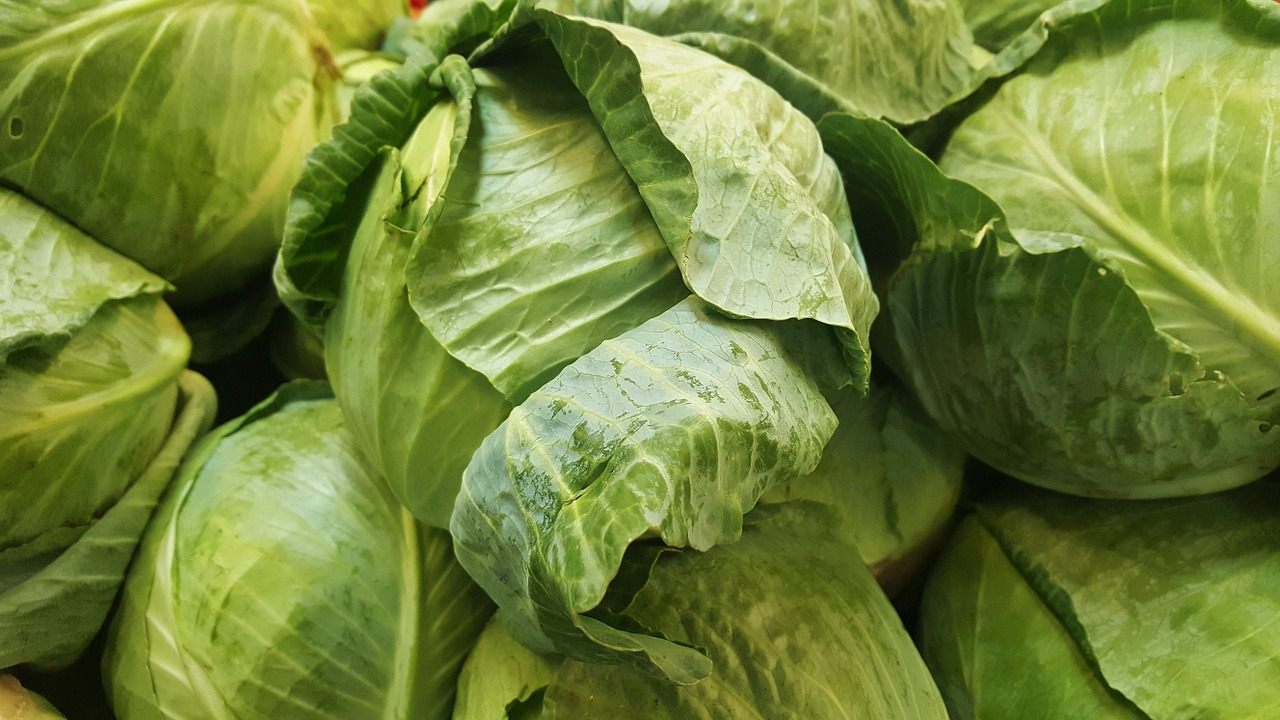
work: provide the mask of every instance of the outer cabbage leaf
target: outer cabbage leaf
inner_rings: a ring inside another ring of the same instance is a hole
[[[552,42],[572,80],[583,93],[620,162],[636,184],[690,288],[699,297],[730,316],[763,319],[811,318],[837,328],[857,382],[865,383],[869,366],[868,330],[879,307],[860,262],[841,179],[811,123],[767,85],[709,54],[631,28],[537,11],[537,21]]]
[[[633,26],[654,34],[670,36],[705,49],[722,49],[728,56],[737,57],[764,52],[782,64],[814,79],[852,110],[901,123],[918,122],[936,113],[967,85],[981,56],[973,54],[972,42],[957,4],[944,0],[909,0],[901,3],[882,0],[823,0],[800,2],[785,0],[675,0],[659,3],[643,0],[551,0],[542,6]]]
[[[1280,612],[1280,485],[1263,482],[1233,491],[1205,497],[1141,503],[1112,503],[1075,499],[1028,489],[981,504],[970,538],[956,550],[932,586],[925,607],[926,634],[929,657],[954,655],[947,643],[962,643],[975,653],[965,675],[949,677],[942,685],[960,689],[960,697],[992,695],[991,707],[1034,707],[1049,717],[1079,717],[1081,696],[1106,697],[1090,685],[1101,679],[1120,703],[1101,701],[1111,717],[1183,718],[1194,717],[1268,718],[1280,711],[1280,687],[1273,681],[1280,669],[1280,637],[1271,629]],[[1029,635],[984,631],[980,643],[968,636],[973,630],[1007,622],[1034,632],[1032,646],[1061,658],[1062,665],[1025,675],[1025,683],[1010,683],[999,654],[1027,646]],[[1039,599],[1014,606],[980,601],[983,594],[1025,597],[1030,592]],[[975,564],[987,567],[979,582],[971,580]],[[972,621],[964,609],[968,605],[981,613]],[[954,662],[939,666],[955,674]]]
[[[688,295],[671,254],[633,183],[619,164],[586,105],[554,59],[527,52],[517,64],[476,70],[474,110],[467,139],[432,218],[419,238],[405,273],[411,301],[423,325],[458,359],[481,373],[513,402],[519,402],[572,361],[598,345],[658,315]],[[460,62],[445,69],[472,75]]]
[[[1280,9],[1274,4],[1225,1],[1193,4],[1112,3],[1062,22],[1022,74],[1006,83],[990,102],[959,128],[940,161],[943,171],[988,191],[1002,205],[1016,236],[1049,233],[1067,235],[1097,262],[1124,275],[1160,331],[1195,354],[1205,366],[1222,372],[1250,399],[1280,387],[1280,291],[1267,270],[1280,261],[1280,210],[1271,199],[1280,175],[1280,142],[1270,130],[1280,125],[1280,70],[1272,60],[1280,42]]]
[[[452,357],[420,322],[409,303],[404,273],[416,235],[445,185],[465,141],[473,91],[469,73],[447,73],[453,88],[429,80],[439,65],[430,55],[415,55],[395,69],[378,74],[354,94],[348,121],[337,128],[332,139],[313,150],[293,199],[290,220],[275,272],[276,285],[289,310],[324,337],[326,370],[363,456],[420,520],[445,527],[463,470],[480,441],[507,413],[509,406],[482,376]]]
[[[143,297],[108,304],[61,346],[38,345],[10,355],[0,370],[0,474],[6,481],[0,489],[0,552],[37,540],[44,533],[86,526],[116,501],[148,465],[168,433],[177,396],[177,382],[190,346],[175,317],[157,297]]]
[[[1042,13],[1057,5],[1062,4],[1062,0],[960,0],[959,4],[964,13],[965,22],[971,30],[975,42],[991,52],[998,52],[1031,27]]]
[[[7,609],[0,642],[0,668],[24,661],[53,665],[69,663],[97,631],[113,595],[146,513],[118,527],[104,519],[154,463],[171,432],[181,373],[190,347],[185,333],[159,295],[167,286],[164,281],[103,247],[48,211],[8,191],[0,193],[0,261],[8,272],[0,273],[0,452],[0,590],[0,607]],[[101,571],[78,579],[83,588],[68,588],[65,603],[52,586],[99,563]],[[100,526],[98,534],[116,545],[105,549],[90,540],[69,551],[86,532]],[[27,583],[47,570],[62,579]],[[49,624],[50,614],[64,613],[63,622]],[[48,569],[60,557],[60,571]],[[162,485],[139,493],[158,493]]]
[[[422,324],[409,302],[403,271],[412,251],[413,227],[421,224],[420,208],[441,191],[450,162],[450,149],[455,119],[467,116],[466,109],[442,100],[417,129],[410,157],[420,148],[429,153],[426,163],[401,164],[402,154],[390,149],[369,174],[378,173],[369,190],[347,266],[344,291],[327,325],[325,341],[326,367],[354,438],[370,463],[419,519],[439,527],[446,527],[462,474],[475,449],[511,408],[483,376],[456,360]]]
[[[348,121],[312,153],[295,193],[288,229],[276,268],[276,285],[293,314],[325,336],[325,365],[362,455],[420,520],[445,527],[464,467],[484,436],[505,416],[509,406],[483,377],[451,356],[420,321],[410,305],[404,275],[416,235],[448,181],[467,136],[473,87],[467,72],[436,74],[437,85],[429,80],[440,65],[431,56],[411,56],[402,66],[376,76],[354,94]]]
[[[120,718],[277,718],[283,716],[421,718],[449,717],[457,670],[491,608],[453,559],[447,534],[418,525],[381,482],[361,468],[337,407],[320,384],[290,385],[243,417],[210,434],[186,463],[148,531],[110,635],[104,665],[112,705]]]
[[[459,675],[457,695],[453,716],[454,720],[536,720],[542,716],[542,702],[546,689],[555,679],[562,662],[560,656],[540,654],[528,649],[511,635],[499,618],[494,618],[483,630],[465,661]]]
[[[1046,103],[1069,94],[1035,90],[1060,76],[1042,68],[1011,80],[958,134],[944,161],[962,175],[995,188],[1020,211],[1013,215],[968,183],[948,178],[881,125],[848,116],[831,116],[822,121],[823,140],[849,174],[852,203],[867,210],[858,217],[873,266],[886,267],[914,252],[884,285],[893,347],[886,353],[935,419],[988,464],[1036,484],[1080,494],[1135,497],[1168,496],[1224,489],[1255,479],[1280,463],[1280,443],[1274,427],[1280,415],[1266,331],[1272,310],[1253,311],[1273,293],[1248,253],[1272,253],[1264,181],[1254,190],[1231,193],[1230,221],[1243,224],[1229,254],[1218,254],[1196,226],[1226,188],[1210,179],[1226,177],[1216,164],[1180,164],[1164,198],[1180,220],[1156,231],[1132,220],[1150,211],[1087,202],[1088,212],[1074,202],[1099,195],[1064,175],[1054,194],[1051,180],[1067,161],[1087,168],[1098,157],[1092,136],[1055,132],[1034,142],[1060,142],[1056,155],[1037,155],[1040,170],[1014,162],[1028,145],[1003,145],[987,129],[1012,121],[1033,95]],[[1127,39],[1121,30],[1100,63],[1138,61],[1146,38],[1203,29],[1202,47],[1240,37],[1241,13],[1274,18],[1255,7],[1233,7],[1220,21],[1179,17],[1160,21],[1157,7],[1137,14],[1134,21],[1151,32]],[[1089,42],[1061,77],[1098,92],[1116,83],[1087,85]],[[1240,305],[1223,315],[1197,294],[1226,282]],[[1173,269],[1161,279],[1133,251],[1135,237],[1148,251],[1156,240],[1169,247],[1157,265]],[[1120,134],[1108,146],[1134,155],[1126,169],[1151,158],[1144,140]],[[972,167],[959,161],[966,147],[984,141],[983,160],[971,152]],[[1092,32],[1088,13],[1066,29],[1082,37]],[[1187,103],[1187,118],[1213,104],[1204,99]],[[1031,115],[1046,123],[1084,121],[1053,118],[1041,108]],[[1197,258],[1192,285],[1179,287],[1186,275],[1192,255]],[[1118,181],[1092,178],[1089,185],[1099,193]],[[1138,181],[1130,180],[1112,200],[1132,196]],[[1270,26],[1264,22],[1252,30],[1266,44]],[[1050,41],[1045,57],[1068,52]],[[1180,51],[1195,57],[1198,45],[1183,43]],[[1247,323],[1234,325],[1234,313],[1247,314]],[[1269,80],[1241,78],[1263,89]],[[1176,82],[1200,82],[1194,73]],[[1119,13],[1109,5],[1098,13]]]
[[[673,685],[628,668],[541,657],[519,646],[498,623],[487,628],[464,667],[459,686],[460,697],[474,700],[456,707],[454,720],[505,720],[519,718],[716,718],[841,717],[946,718],[940,695],[897,616],[850,545],[832,531],[835,521],[827,508],[807,503],[789,503],[756,511],[749,517],[740,541],[702,553],[686,551],[662,554],[625,612],[636,621],[706,649],[715,662],[714,674],[692,686]]]
[[[670,718],[774,718],[792,715],[809,718],[842,717],[946,718],[941,697],[895,611],[849,545],[830,534],[833,524],[820,508],[792,502],[763,517],[753,517],[737,543],[703,553],[685,552],[658,560],[649,581],[624,612],[678,640],[704,647],[715,662],[715,674],[690,688],[669,684],[624,667],[568,662],[546,694],[546,716],[573,718],[649,718],[658,707]]]
[[[287,197],[305,152],[327,131],[334,111],[331,85],[335,72],[323,38],[300,0],[170,0],[163,2],[87,0],[59,0],[51,3],[8,4],[0,16],[0,180],[48,206],[98,240],[174,282],[182,303],[197,301],[233,290],[268,263],[282,231]]]
[[[979,520],[972,516],[966,519],[947,545],[927,583],[921,606],[921,650],[939,685],[951,716],[958,719],[1035,717],[1050,720],[1073,720],[1084,717],[1100,720],[1146,720],[1146,716],[1113,695],[1067,631],[1013,565]]]
[[[868,398],[846,390],[831,399],[839,424],[813,474],[775,488],[763,497],[764,502],[807,500],[830,507],[840,524],[840,537],[856,548],[860,557],[891,596],[914,575],[947,528],[959,500],[965,455],[907,399],[889,386],[873,386]]]
[[[132,556],[155,507],[187,449],[212,424],[217,403],[212,386],[200,376],[188,371],[181,378],[179,403],[167,439],[122,497],[88,525],[48,532],[32,543],[0,551],[0,668],[22,664],[47,668],[65,666],[79,656],[104,624]],[[0,700],[0,717],[13,717],[3,713]]]
[[[925,404],[944,427],[961,434],[970,450],[988,463],[1028,481],[1067,492],[1104,497],[1155,497],[1208,492],[1253,481],[1280,463],[1276,414],[1267,404],[1250,402],[1223,374],[1206,369],[1193,354],[1181,352],[1153,328],[1143,305],[1122,277],[1091,261],[1080,248],[1038,255],[1019,249],[1003,255],[993,241],[974,251],[924,256],[904,267],[894,281],[889,302],[897,337],[913,385]],[[928,321],[932,317],[948,318],[947,326]]]
[[[399,147],[406,142],[430,106],[442,95],[442,89],[429,84],[430,75],[438,66],[438,59],[429,55],[412,55],[392,71],[379,73],[353,93],[346,122],[336,127],[331,138],[311,149],[290,200],[288,220],[274,271],[275,285],[284,304],[317,333],[322,333],[324,322],[339,296],[355,230],[363,218],[362,210],[367,199],[357,191],[365,188],[359,183],[384,147]]]
[[[104,303],[143,295],[157,295],[170,288],[165,281],[90,239],[55,214],[14,192],[0,188],[0,279],[0,309],[5,322],[0,327],[0,363],[13,351],[67,337],[86,324]]]
[[[584,660],[626,664],[687,684],[708,675],[711,663],[698,651],[643,632],[621,629],[588,613],[601,602],[629,544],[643,536],[656,536],[669,546],[704,550],[739,537],[743,516],[769,487],[814,470],[836,422],[822,394],[838,384],[842,368],[826,329],[813,323],[767,323],[723,319],[693,297],[662,315],[583,356],[517,408],[477,452],[466,472],[451,522],[460,561],[503,609],[519,639],[542,651],[555,650]]]

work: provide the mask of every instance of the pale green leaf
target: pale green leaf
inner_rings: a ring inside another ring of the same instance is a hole
[[[0,328],[0,364],[12,352],[32,344],[46,343],[55,338],[65,339],[82,327],[104,303],[144,295],[157,295],[169,288],[165,281],[96,242],[55,214],[14,192],[0,188],[0,316],[4,320]]]
[[[1061,3],[1061,0],[960,0],[959,5],[964,12],[965,22],[970,28],[975,42],[991,52],[998,52],[1025,31],[1047,10]]]
[[[557,50],[571,79],[584,95],[621,164],[634,180],[692,292],[729,316],[763,319],[811,318],[837,328],[857,382],[864,384],[869,367],[868,331],[879,305],[851,246],[856,243],[841,180],[811,122],[773,90],[745,72],[703,52],[630,28],[538,11],[537,20]]]
[[[897,389],[875,385],[865,398],[847,389],[831,399],[839,424],[813,474],[771,490],[761,501],[770,502],[806,500],[830,507],[839,522],[840,537],[856,549],[860,557],[891,595],[903,586],[921,566],[931,547],[947,528],[959,498],[965,455]]]
[[[407,0],[305,0],[312,15],[331,47],[338,51],[354,48],[375,49],[380,45],[392,23],[400,19],[407,20],[410,8]]]
[[[933,115],[969,82],[977,59],[972,52],[972,42],[957,4],[943,0],[806,0],[664,0],[551,0],[542,6],[633,26],[654,34],[691,39],[700,46],[736,47],[742,53],[748,45],[758,47],[811,79],[847,104],[845,108],[900,123],[914,123]]]
[[[744,515],[771,486],[814,470],[836,421],[823,396],[839,373],[835,346],[822,326],[806,323],[768,323],[727,320],[693,298],[583,356],[514,410],[501,427],[482,444],[467,470],[451,523],[460,561],[506,612],[518,637],[538,649],[555,650],[583,659],[628,664],[685,684],[706,676],[711,666],[700,652],[648,634],[619,629],[587,614],[601,602],[629,544],[644,536],[659,537],[666,545],[703,550],[738,539]]]
[[[173,417],[178,378],[186,361],[189,343],[172,312],[156,297],[143,297],[107,304],[64,344],[35,346],[11,354],[0,370],[0,476],[13,480],[0,485],[0,552],[35,540],[43,533],[65,527],[85,526],[109,508],[132,484],[163,443]]]
[[[894,718],[904,720],[945,720],[946,713],[934,683],[895,612],[851,546],[832,536],[832,522],[822,508],[791,502],[749,522],[739,542],[702,553],[687,551],[658,560],[649,582],[627,610],[627,615],[680,641],[703,647],[716,664],[712,676],[690,687],[672,685],[625,667],[568,662],[546,693],[544,719],[609,717],[645,720],[656,716],[708,720],[723,718]]]
[[[851,201],[856,206],[871,265],[882,273],[911,255],[886,281],[888,356],[934,418],[985,462],[1027,481],[1073,493],[1104,496],[1155,497],[1214,491],[1254,480],[1280,463],[1280,401],[1267,390],[1273,357],[1249,328],[1268,323],[1269,311],[1254,314],[1251,295],[1266,296],[1271,290],[1248,291],[1246,277],[1267,288],[1261,262],[1247,254],[1268,252],[1262,195],[1255,191],[1231,194],[1245,209],[1232,212],[1232,222],[1260,223],[1232,245],[1235,266],[1218,274],[1224,255],[1195,260],[1197,283],[1231,282],[1249,322],[1239,327],[1191,294],[1173,292],[1177,273],[1157,280],[1117,254],[1122,243],[1079,212],[1078,196],[1048,184],[1029,167],[1015,168],[1000,155],[1024,157],[1030,144],[1002,140],[981,128],[1009,114],[1000,109],[1006,97],[1028,98],[1014,91],[1054,85],[1055,72],[1029,72],[1009,82],[983,111],[958,131],[954,153],[985,137],[984,158],[948,154],[948,167],[1020,206],[1020,215],[1008,215],[990,196],[966,182],[946,176],[889,130],[865,119],[830,115],[821,124],[826,145],[849,175]],[[1176,187],[1182,214],[1209,197],[1211,170],[1188,166]],[[1085,163],[1096,156],[1096,137],[1056,135],[1065,143],[1040,161]],[[1162,264],[1190,262],[1183,250],[1209,237],[1188,225],[1163,235]],[[1064,107],[1034,117],[1057,128],[1107,117],[1117,128],[1135,113],[1071,113]],[[1204,22],[1140,18],[1143,28],[1173,32],[1185,22],[1200,28]],[[1149,143],[1140,133],[1115,142],[1140,155]],[[1102,64],[1125,57],[1130,46],[1119,42]],[[1071,95],[1046,89],[1033,95],[1047,102]],[[1253,362],[1242,366],[1231,357],[1252,352]],[[1086,14],[1075,32],[1093,33]],[[1142,213],[1150,215],[1152,205],[1133,196]],[[1180,321],[1169,315],[1176,306],[1187,310]],[[1129,174],[1128,187],[1138,193],[1138,177]],[[1093,178],[1091,187],[1105,190],[1107,182]],[[1094,92],[1117,85],[1094,82]],[[1203,109],[1211,93],[1192,103]],[[1077,81],[1092,82],[1082,68]]]
[[[155,507],[180,462],[196,438],[209,429],[216,410],[216,398],[212,387],[200,375],[187,371],[180,380],[180,396],[167,439],[121,498],[100,516],[78,531],[71,544],[54,546],[14,563],[22,548],[0,551],[0,667],[28,664],[47,668],[65,666],[81,654],[106,620],[134,550]]]
[[[454,720],[527,720],[521,709],[527,708],[528,720],[537,720],[541,713],[542,694],[554,678],[562,659],[557,656],[541,655],[528,649],[513,637],[500,620],[495,617],[482,632],[468,655],[458,678],[457,700],[453,715]]]
[[[512,401],[517,403],[583,353],[663,312],[688,295],[669,251],[632,181],[618,163],[588,108],[552,58],[524,58],[520,64],[475,71],[476,93],[474,114],[466,144],[440,200],[441,209],[422,236],[405,272],[412,302],[422,322],[453,356],[483,374]]]
[[[1251,400],[1280,387],[1280,288],[1270,271],[1280,260],[1275,228],[1280,225],[1280,206],[1273,201],[1280,178],[1280,67],[1273,61],[1280,44],[1280,6],[1224,0],[1199,3],[1115,2],[1061,21],[1022,73],[1002,86],[990,102],[959,128],[941,159],[942,170],[987,191],[1002,205],[1016,234],[1045,231],[1080,236],[1082,248],[1101,265],[1123,274],[1160,331],[1197,356],[1205,367],[1222,373]],[[1269,403],[1280,420],[1279,398]]]

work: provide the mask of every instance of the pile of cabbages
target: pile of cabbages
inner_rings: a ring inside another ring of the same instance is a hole
[[[553,720],[1079,720],[1273,720],[1280,717],[1280,477],[1280,337],[1280,2],[1256,0],[432,0],[423,11],[398,0],[0,0],[0,720]]]

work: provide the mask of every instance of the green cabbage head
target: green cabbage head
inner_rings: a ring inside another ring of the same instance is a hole
[[[894,365],[933,417],[984,462],[1026,481],[1070,493],[1103,497],[1167,497],[1223,490],[1255,480],[1280,464],[1280,295],[1274,271],[1280,261],[1280,205],[1275,200],[1280,158],[1280,4],[1258,0],[1214,2],[1080,2],[1061,5],[1019,43],[1036,45],[1024,67],[957,127],[940,160],[941,174],[910,149],[878,154],[869,151],[867,127],[851,118],[832,118],[823,127],[828,146],[860,179],[852,194],[883,201],[882,221],[859,228],[883,254],[900,261],[883,285]]]
[[[413,720],[449,717],[457,670],[492,608],[454,559],[447,533],[419,525],[377,478],[364,470],[327,385],[304,383],[289,385],[245,415],[210,433],[188,458],[150,526],[130,573],[110,634],[103,668],[113,709],[120,720],[163,718],[395,718]]]
[[[276,272],[285,303],[324,334],[327,372],[362,452],[418,518],[441,527],[448,524],[464,469],[481,442],[509,413],[576,359],[670,311],[777,322],[830,347],[833,331],[848,367],[824,370],[866,384],[869,325],[879,307],[862,264],[839,171],[825,154],[813,124],[767,85],[714,56],[631,28],[525,9],[492,33],[522,37],[488,56],[483,46],[473,60],[422,53],[374,79],[354,97],[349,121],[312,155],[294,198],[293,213]]]
[[[175,284],[179,304],[198,302],[239,288],[269,263],[281,238],[289,193],[308,149],[327,135],[336,114],[336,72],[330,42],[304,0],[165,0],[154,2],[58,0],[38,3],[9,3],[0,17],[0,181],[51,209],[91,236]],[[320,2],[314,8],[324,21],[336,3]]]
[[[0,380],[0,669],[24,663],[50,668],[69,664],[83,651],[103,623],[149,515],[190,443],[212,422],[215,403],[211,386],[194,373],[183,373],[191,343],[161,295],[169,286],[162,279],[92,240],[63,219],[12,191],[0,189]]]

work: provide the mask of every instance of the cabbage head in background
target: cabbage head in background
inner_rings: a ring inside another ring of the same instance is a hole
[[[58,0],[54,2],[8,4],[0,17],[0,182],[41,203],[93,237],[175,284],[177,303],[187,305],[236,291],[268,265],[282,234],[289,191],[298,178],[305,153],[327,134],[337,114],[332,46],[315,18],[347,26],[335,13],[368,3],[317,2],[313,9],[300,0],[171,0],[143,3],[102,0]]]
[[[117,718],[392,718],[422,720],[449,717],[458,668],[493,608],[454,560],[447,533],[418,524],[377,479],[362,468],[328,387],[318,383],[289,384],[246,415],[209,434],[186,461],[150,526],[127,581],[122,602],[111,628],[103,669]]]
[[[1266,719],[1280,714],[1280,635],[1274,628],[1280,613],[1280,482],[1265,480],[1235,491],[1202,497],[1131,503],[1073,498],[1024,487],[983,500],[957,531],[929,578],[921,607],[921,648],[954,717],[1019,720],[1023,718],[1121,720],[1192,718]]]
[[[1041,45],[1024,67],[957,128],[941,158],[942,173],[909,149],[868,140],[881,131],[854,118],[827,117],[821,125],[828,150],[846,166],[854,204],[882,209],[859,228],[874,264],[886,256],[895,261],[882,286],[887,312],[885,354],[934,418],[983,461],[1024,481],[1075,494],[1103,497],[1153,498],[1212,492],[1251,482],[1280,465],[1280,289],[1273,272],[1280,260],[1280,209],[1272,191],[1280,180],[1280,67],[1273,61],[1280,44],[1280,4],[1256,0],[1190,3],[1076,2],[1056,7],[1027,37]]]
[[[163,280],[94,241],[46,209],[10,191],[0,189],[0,315],[5,321],[0,327],[0,669],[24,663],[50,669],[70,664],[86,647],[104,621],[150,513],[188,446],[211,423],[215,404],[212,389],[201,377],[183,370],[190,347],[186,334],[160,296],[169,286]]]
[[[931,677],[898,618],[827,507],[812,502],[789,502],[762,508],[749,515],[740,541],[705,552],[671,551],[638,544],[628,556],[620,578],[643,585],[637,590],[611,591],[605,605],[673,639],[703,647],[716,664],[714,674],[691,686],[674,685],[627,667],[587,663],[533,653],[518,643],[498,620],[490,623],[467,659],[460,678],[454,720],[550,720],[554,718],[640,720],[703,718],[893,718],[897,720],[944,720],[947,715]]]

